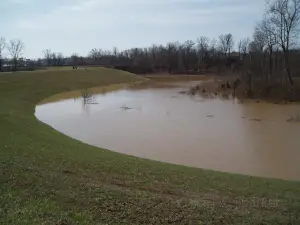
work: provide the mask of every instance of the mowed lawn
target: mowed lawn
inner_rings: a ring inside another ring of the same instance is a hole
[[[50,70],[46,72],[21,72],[0,74],[0,224],[51,224],[56,225],[83,224],[220,224],[300,224],[300,182],[265,179],[210,171],[161,163],[119,154],[87,145],[63,135],[37,120],[34,115],[35,105],[45,98],[61,92],[116,83],[133,82],[139,81],[141,78],[125,72],[102,68],[86,70]]]

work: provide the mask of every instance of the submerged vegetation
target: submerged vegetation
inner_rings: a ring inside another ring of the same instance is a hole
[[[124,110],[128,110],[133,109],[125,105],[122,105],[120,108]]]
[[[92,97],[93,96],[91,92],[90,93],[88,89],[85,89],[81,91],[81,97],[84,99],[88,99]]]
[[[84,104],[84,105],[89,104],[98,104],[95,98],[91,92],[87,89],[85,89],[81,91],[81,96],[83,100]]]
[[[265,100],[276,104],[280,103],[297,102],[300,100],[300,79],[295,79],[293,87],[286,85],[275,84],[265,85],[259,82],[253,82],[254,86],[250,91],[247,87],[247,83],[235,76],[228,76],[224,77],[214,76],[209,80],[198,84],[191,87],[186,91],[181,91],[180,94],[200,95],[207,98],[213,98],[215,97],[227,99],[232,98],[238,98],[241,102],[246,98],[250,99]]]

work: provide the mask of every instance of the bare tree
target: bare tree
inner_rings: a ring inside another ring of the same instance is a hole
[[[268,9],[267,13],[270,18],[270,22],[274,25],[274,30],[272,31],[277,38],[284,54],[284,58],[287,76],[289,80],[290,84],[294,84],[291,74],[289,58],[289,52],[292,44],[295,39],[298,35],[299,31],[300,11],[300,0],[276,0],[272,1],[267,1],[267,5]]]
[[[71,56],[71,60],[72,60],[73,67],[76,67],[78,63],[78,60],[79,58],[77,53],[73,53]]]
[[[265,35],[262,31],[263,30],[259,29],[256,28],[253,35],[253,40],[249,45],[249,51],[252,52],[263,52],[264,49],[266,44],[266,40]]]
[[[52,62],[51,66],[56,66],[57,64],[57,55],[54,51],[53,54],[52,52],[50,56],[51,58],[51,62]]]
[[[274,49],[278,43],[278,41],[277,37],[274,32],[274,26],[268,17],[265,17],[261,23],[260,23],[256,29],[260,30],[260,31],[264,36],[265,44],[267,48],[266,50],[267,50],[269,57],[268,61],[269,63],[269,75],[270,79],[272,77],[273,69],[273,53]],[[266,79],[268,79],[267,76]]]
[[[56,65],[58,66],[62,66],[63,64],[63,60],[64,58],[62,53],[56,53]]]
[[[163,47],[158,48],[158,53],[156,57],[157,58],[162,58],[164,54],[167,60],[168,68],[168,72],[171,73],[175,68],[178,69],[180,63],[181,66],[183,64],[181,58],[179,61],[179,57],[182,46],[177,42],[171,42],[167,44],[166,48],[161,48]]]
[[[149,56],[149,58],[151,62],[151,66],[153,71],[154,71],[157,69],[155,68],[158,54],[158,47],[156,45],[152,45],[152,46],[148,48]],[[170,65],[168,71],[170,72]]]
[[[192,64],[193,47],[195,43],[193,41],[189,40],[185,41],[181,47],[180,55],[180,59],[183,60],[179,63],[182,63],[184,67],[186,73],[188,73],[190,65]]]
[[[4,50],[6,46],[6,42],[5,38],[1,37],[0,40],[0,72],[2,72],[2,68],[3,58],[3,50]]]
[[[231,55],[231,51],[233,47],[234,43],[232,34],[228,33],[230,34],[222,35],[220,35],[219,38],[219,47],[220,49],[227,58]]]
[[[116,64],[118,60],[119,52],[117,47],[113,47],[112,54],[113,55],[112,62],[114,64]]]
[[[100,59],[104,54],[103,50],[101,49],[93,48],[89,53],[89,57],[93,58],[94,59]]]
[[[209,39],[206,37],[205,36],[201,36],[201,37],[197,39],[197,47],[200,52],[204,52],[208,50],[209,46]]]
[[[243,58],[246,56],[249,50],[250,39],[249,38],[245,38],[241,40],[240,40],[238,44],[238,48],[240,57],[243,56]]]
[[[197,49],[198,61],[198,65],[200,65],[202,63],[205,56],[208,56],[209,46],[209,39],[207,37],[203,36],[201,36],[201,37],[197,39]]]
[[[250,74],[249,87],[251,83],[251,79],[252,75],[256,77],[260,77],[261,78],[261,82],[263,82],[264,74],[266,83],[268,80],[268,75],[269,74],[265,73],[264,67],[265,68],[266,57],[269,53],[268,49],[268,45],[266,33],[261,29],[261,25],[259,24],[255,29],[253,36],[253,41],[250,42],[249,45],[248,49],[249,53],[249,60],[248,64],[246,63],[248,67]]]
[[[10,40],[10,41],[7,48],[9,53],[12,58],[12,60],[15,72],[17,70],[18,62],[19,59],[22,52],[24,48],[24,45],[22,41],[17,39],[15,40]]]
[[[49,49],[47,49],[43,51],[44,55],[45,60],[46,59],[48,67],[49,65],[50,67],[53,63],[52,60],[52,55],[53,57],[51,50]]]
[[[113,55],[116,59],[119,53],[118,48],[117,47],[113,47],[113,52],[112,50],[113,53]]]
[[[242,41],[241,39],[238,43],[238,48],[239,56],[241,56],[242,52]]]
[[[217,40],[215,38],[211,40],[209,50],[211,54],[212,57],[214,58],[216,54],[216,50],[217,46],[216,48],[217,44]]]

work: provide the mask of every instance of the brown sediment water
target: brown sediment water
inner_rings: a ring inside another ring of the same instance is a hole
[[[152,82],[144,85],[107,92],[102,87],[101,91],[91,90],[93,101],[84,101],[80,96],[80,90],[76,94],[64,93],[49,101],[46,100],[36,107],[35,117],[61,132],[71,137],[86,143],[118,152],[145,158],[166,162],[214,170],[265,177],[269,177],[293,180],[300,180],[300,104],[281,105],[254,101],[246,101],[241,104],[238,100],[217,98],[209,99],[198,96],[179,94],[195,84],[195,81],[180,81],[159,83]]]

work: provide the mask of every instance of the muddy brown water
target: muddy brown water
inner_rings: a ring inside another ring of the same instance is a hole
[[[135,156],[177,164],[228,172],[265,177],[269,177],[293,180],[300,180],[300,124],[297,120],[300,116],[300,105],[296,104],[281,105],[252,101],[241,103],[232,99],[226,100],[218,98],[208,99],[197,96],[184,95],[179,93],[196,82],[183,82],[143,85],[136,88],[130,88],[99,94],[95,94],[86,102],[78,94],[70,99],[70,93],[65,94],[69,99],[38,105],[35,114],[38,119],[48,124],[57,130],[71,137],[92,145]]]

